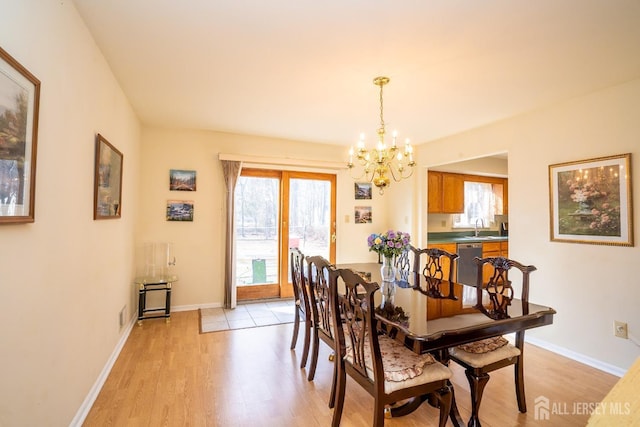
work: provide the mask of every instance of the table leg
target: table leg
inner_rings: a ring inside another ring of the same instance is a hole
[[[146,305],[146,297],[145,286],[140,284],[139,288],[139,292],[138,313],[138,325],[141,325],[144,313],[144,308]]]
[[[170,322],[170,313],[171,293],[172,289],[171,287],[171,283],[167,283],[166,294],[165,310],[165,314],[166,322]]]

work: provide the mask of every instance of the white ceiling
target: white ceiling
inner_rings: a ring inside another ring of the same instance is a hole
[[[408,137],[417,144],[454,134],[640,77],[640,0],[323,0],[73,0],[142,122],[153,126],[214,130],[351,146],[363,131],[371,142],[379,123],[378,89],[371,81],[380,74],[392,78],[384,93],[384,117],[388,131],[398,129],[400,139]]]

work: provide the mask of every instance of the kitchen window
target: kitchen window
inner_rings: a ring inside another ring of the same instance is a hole
[[[504,185],[495,183],[470,181],[464,181],[464,213],[453,215],[453,228],[475,228],[476,224],[480,228],[489,228],[494,221],[495,215],[503,215],[503,203]]]

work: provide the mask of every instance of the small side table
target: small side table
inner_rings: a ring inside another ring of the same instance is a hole
[[[166,322],[170,322],[170,305],[171,299],[172,283],[178,281],[178,276],[143,276],[135,278],[135,282],[138,287],[139,298],[138,305],[138,325],[142,325],[142,320],[154,318],[165,318]],[[154,291],[165,291],[165,308],[146,308],[146,293]],[[157,313],[150,315],[146,313]]]

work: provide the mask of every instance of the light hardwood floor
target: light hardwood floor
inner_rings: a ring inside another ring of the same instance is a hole
[[[332,411],[327,405],[331,383],[332,363],[328,361],[329,349],[322,343],[315,380],[308,382],[306,369],[299,369],[302,340],[300,336],[295,351],[289,349],[293,324],[199,334],[199,311],[172,312],[170,324],[161,319],[145,320],[142,326],[134,326],[129,338],[85,421],[84,426],[245,426],[249,427],[278,426],[330,426]],[[484,393],[480,416],[483,427],[526,426],[585,426],[589,414],[574,414],[574,405],[600,401],[617,381],[617,377],[528,344],[525,350],[525,370],[528,413],[518,413],[513,380],[513,369],[506,368],[493,373]],[[341,426],[369,426],[372,422],[373,399],[349,378]],[[387,420],[386,426],[436,426],[438,410],[424,403],[418,410],[408,416]],[[462,370],[452,362],[453,380],[459,409],[464,419],[469,417],[468,385]],[[548,420],[535,420],[534,400],[539,396],[546,396],[555,410]]]

